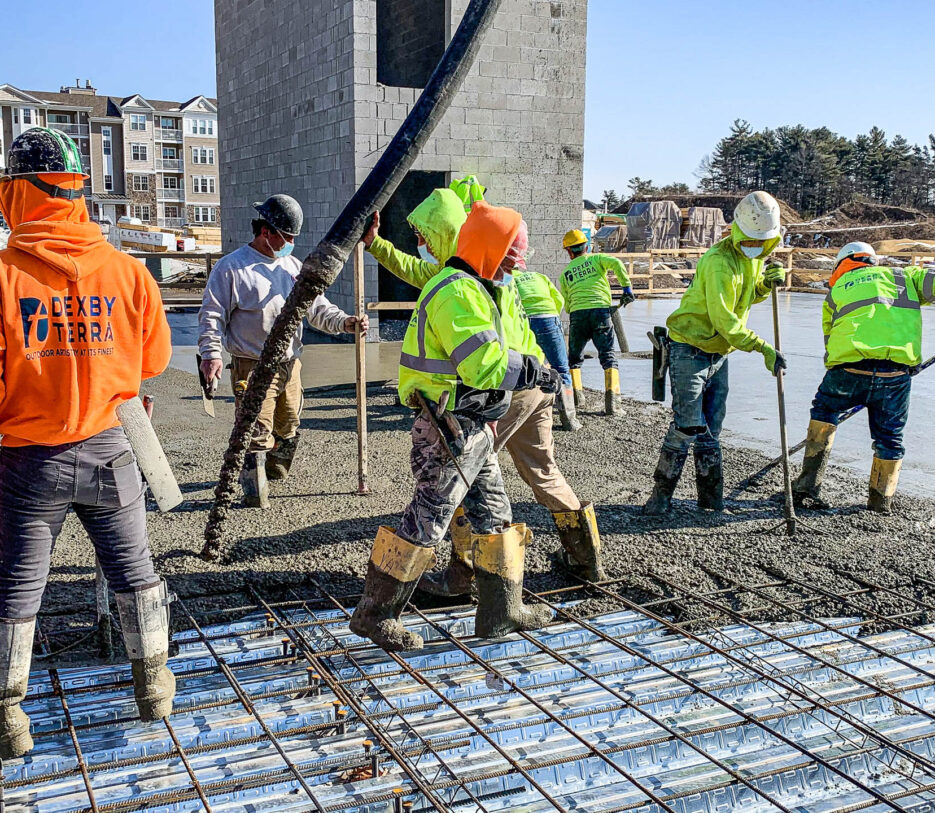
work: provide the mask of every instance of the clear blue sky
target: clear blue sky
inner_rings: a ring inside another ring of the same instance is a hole
[[[607,187],[624,193],[628,179],[636,175],[660,184],[678,180],[694,185],[697,165],[738,116],[747,119],[757,129],[791,123],[828,127],[850,138],[876,124],[891,136],[899,132],[913,143],[925,143],[935,124],[931,60],[926,55],[926,36],[935,29],[935,3],[925,0],[784,0],[779,3],[745,0],[589,0],[589,23],[585,195],[596,200]],[[70,0],[16,3],[15,35],[6,37],[0,52],[0,80],[24,88],[57,90],[60,85],[88,78],[102,91],[118,97],[136,92],[156,98],[182,99],[215,93],[212,0],[142,0],[131,6],[123,0],[97,0],[87,8]],[[57,34],[43,33],[52,25]]]

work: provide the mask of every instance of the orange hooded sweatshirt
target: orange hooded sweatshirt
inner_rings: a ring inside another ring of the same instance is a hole
[[[115,412],[117,405],[138,395],[141,381],[164,371],[171,357],[171,337],[157,284],[142,263],[113,248],[89,219],[84,199],[52,198],[24,179],[0,181],[0,209],[12,230],[6,250],[0,251],[0,432],[4,446],[53,445],[77,442],[119,425]],[[71,174],[45,173],[42,179],[65,188],[80,188],[83,180]]]

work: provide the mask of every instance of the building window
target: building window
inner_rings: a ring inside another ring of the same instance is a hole
[[[146,129],[146,122],[147,118],[145,114],[130,114],[130,130],[143,131]]]
[[[48,118],[50,123],[61,124],[67,124],[72,123],[71,120],[67,114],[55,113],[49,113]]]
[[[161,119],[161,128],[164,129],[173,130],[178,129],[177,124],[178,124],[177,120],[169,118],[163,117]]]
[[[151,218],[149,205],[133,205],[130,207],[131,211],[131,216],[139,219],[144,222],[150,222]]]
[[[192,164],[204,164],[213,165],[215,162],[215,150],[212,148],[204,148],[192,147]]]
[[[178,156],[177,148],[173,147],[168,147],[164,146],[162,149],[162,158],[165,160],[177,160]]]
[[[113,191],[114,187],[113,180],[113,175],[104,175],[104,187],[105,191]]]
[[[180,186],[179,179],[177,176],[163,176],[163,189],[179,190]]]
[[[447,26],[446,3],[435,0],[379,0],[376,4],[376,81],[385,85],[415,88],[423,88],[440,60],[446,47],[446,30]]]
[[[164,210],[165,214],[165,218],[172,219],[177,219],[181,217],[180,212],[178,206],[170,205],[165,205]]]
[[[214,194],[216,190],[216,182],[214,176],[193,176],[193,192],[199,194]]]
[[[32,110],[29,108],[24,108],[23,111],[23,124],[32,124]]]
[[[112,127],[102,127],[101,131],[102,135],[102,153],[106,156],[112,155]]]
[[[213,119],[191,119],[191,135],[214,135],[214,123]]]
[[[147,145],[134,143],[135,144],[131,144],[131,159],[135,161],[148,161],[148,150]]]
[[[19,109],[14,107],[13,110],[13,123],[15,124],[19,124]]]
[[[133,191],[149,191],[149,176],[145,175],[133,175]]]
[[[194,213],[194,221],[200,223],[214,223],[216,220],[216,207],[205,207],[198,206],[193,207]]]

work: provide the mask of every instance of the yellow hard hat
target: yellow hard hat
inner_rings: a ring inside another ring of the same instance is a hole
[[[564,237],[563,242],[563,248],[570,248],[585,244],[588,242],[588,238],[582,230],[578,229],[570,230]]]

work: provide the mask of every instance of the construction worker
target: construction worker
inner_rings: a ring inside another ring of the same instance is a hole
[[[600,538],[593,503],[581,503],[555,461],[552,412],[554,400],[551,394],[532,389],[514,393],[508,410],[499,422],[494,451],[498,452],[505,446],[523,480],[530,486],[537,501],[551,512],[561,542],[565,564],[580,578],[595,582],[606,578],[601,565]],[[408,221],[416,234],[422,259],[406,254],[378,235],[379,212],[362,240],[370,252],[383,266],[408,283],[422,289],[456,252],[459,234],[465,219],[460,200],[451,190],[435,191],[409,215]],[[434,595],[455,596],[469,594],[473,578],[471,559],[471,524],[460,506],[451,527],[452,553],[449,565],[441,571],[425,574],[419,588]],[[531,329],[515,283],[496,287],[494,293],[509,349],[524,355],[533,356],[542,364],[544,357]],[[516,265],[521,269],[528,247],[528,231],[522,222],[516,240]]]
[[[449,188],[457,194],[464,207],[465,215],[469,214],[474,203],[483,199],[484,201],[487,190],[478,180],[476,176],[469,175],[461,179],[456,179],[451,182]]]
[[[434,564],[434,547],[442,540],[461,502],[473,527],[471,553],[477,578],[479,601],[474,624],[477,636],[497,638],[519,629],[536,629],[548,623],[551,614],[546,606],[526,607],[522,604],[524,550],[531,536],[524,525],[512,525],[512,514],[494,447],[496,424],[509,409],[511,392],[540,388],[552,394],[560,389],[560,376],[536,357],[509,349],[502,312],[498,308],[522,249],[516,242],[523,221],[518,212],[478,202],[461,229],[456,253],[424,286],[403,342],[399,374],[399,397],[404,404],[421,409],[412,428],[412,469],[416,479],[415,496],[404,512],[398,530],[380,527],[369,562],[364,593],[349,624],[352,631],[389,650],[421,649],[421,637],[404,629],[398,618],[424,571]]]
[[[874,451],[867,506],[870,511],[890,514],[904,453],[903,434],[908,416],[912,372],[921,362],[922,317],[919,306],[935,303],[935,272],[918,267],[894,268],[876,265],[878,258],[872,246],[863,242],[851,242],[838,252],[822,314],[826,373],[813,401],[803,468],[793,485],[794,502],[798,507],[828,508],[820,496],[821,481],[829,458],[837,425],[845,413],[854,407],[866,407]]]
[[[590,253],[588,239],[583,231],[576,229],[565,234],[563,245],[571,261],[560,276],[560,287],[570,319],[569,334],[569,361],[576,405],[580,408],[584,402],[581,374],[584,349],[589,340],[594,342],[605,377],[605,415],[614,415],[619,413],[619,377],[614,350],[613,305],[608,273],[613,272],[624,293],[620,305],[624,307],[635,299],[628,276],[621,261],[608,255]]]
[[[301,271],[301,262],[291,254],[303,223],[303,213],[297,201],[288,195],[277,194],[253,206],[259,216],[252,221],[253,240],[221,259],[211,270],[199,314],[201,369],[206,383],[222,377],[222,348],[231,353],[231,384],[238,403],[262,351],[266,339]],[[298,329],[263,402],[241,476],[246,507],[268,508],[268,480],[286,479],[297,451],[303,396],[301,373],[302,329]],[[364,332],[369,329],[368,317],[354,318],[319,295],[306,315],[311,326],[327,334],[354,333],[359,321]]]
[[[780,208],[774,197],[760,190],[744,197],[735,209],[730,236],[718,242],[702,256],[691,284],[667,322],[669,333],[669,371],[672,396],[673,419],[666,434],[654,476],[654,488],[643,513],[660,516],[668,511],[689,450],[693,443],[699,508],[717,511],[723,510],[723,471],[719,438],[725,413],[728,390],[728,354],[736,349],[763,354],[766,367],[774,376],[787,365],[784,357],[746,325],[751,306],[767,298],[772,288],[783,283],[785,272],[781,266],[765,266],[765,260],[780,243]]]
[[[156,573],[148,544],[144,491],[140,471],[115,409],[138,395],[141,382],[164,371],[171,357],[171,338],[157,284],[142,263],[113,248],[90,220],[84,197],[85,175],[76,144],[60,131],[36,127],[26,130],[11,143],[5,174],[0,177],[0,211],[12,229],[7,248],[0,252],[0,492],[0,759],[20,757],[33,747],[28,718],[19,705],[26,695],[37,612],[48,579],[52,549],[70,508],[87,531],[116,599],[141,721],[153,721],[170,715],[176,682],[168,666],[169,597],[164,583]]]
[[[533,332],[550,365],[561,373],[564,386],[557,399],[557,403],[563,427],[571,432],[583,428],[576,414],[568,356],[560,315],[564,305],[564,298],[547,276],[538,272],[526,270],[515,274],[516,286]]]

